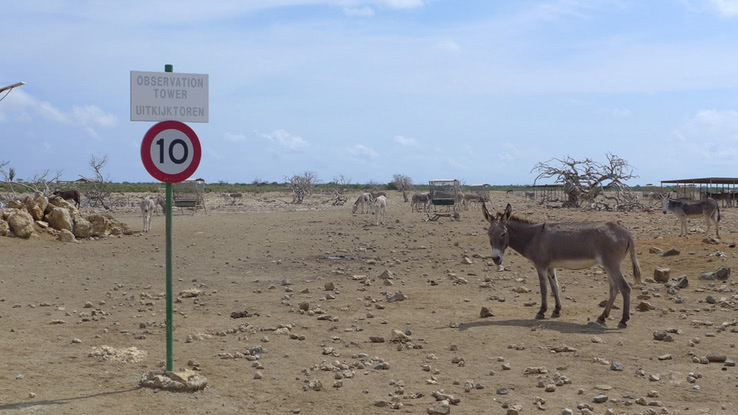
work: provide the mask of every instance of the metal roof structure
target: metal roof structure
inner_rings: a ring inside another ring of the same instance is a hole
[[[738,185],[738,178],[718,177],[711,177],[707,178],[680,179],[676,180],[662,180],[661,183],[665,184],[723,184]]]

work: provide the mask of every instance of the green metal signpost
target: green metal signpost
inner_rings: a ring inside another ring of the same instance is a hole
[[[166,195],[166,245],[165,252],[166,288],[166,371],[173,371],[173,308],[172,271],[172,216],[173,194],[172,184],[181,182],[190,177],[198,167],[201,156],[201,146],[198,138],[192,129],[182,122],[171,120],[166,120],[158,123],[149,129],[145,135],[141,145],[141,157],[145,168],[153,177],[165,183]],[[156,84],[160,81],[150,79],[139,83],[147,85]],[[165,65],[165,72],[173,73],[173,65]],[[132,120],[145,121],[144,119],[135,119],[132,111]],[[134,93],[132,92],[132,109],[134,106]],[[137,76],[137,80],[145,79],[141,76]],[[134,75],[132,71],[132,91]],[[202,107],[207,109],[207,103]]]

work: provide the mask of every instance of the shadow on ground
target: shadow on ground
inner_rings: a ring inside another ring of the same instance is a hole
[[[496,326],[513,326],[531,328],[539,327],[545,329],[554,330],[563,333],[581,333],[602,334],[608,332],[620,330],[616,328],[609,328],[592,321],[585,324],[576,323],[553,320],[523,320],[518,319],[514,320],[492,320],[478,321],[467,323],[462,323],[458,326],[460,331],[481,327]]]
[[[105,392],[75,397],[33,401],[24,402],[0,404],[0,411],[4,410],[21,409],[39,406],[43,406],[62,405],[73,401],[120,394],[134,391],[140,389],[138,386],[134,388],[117,391]]]

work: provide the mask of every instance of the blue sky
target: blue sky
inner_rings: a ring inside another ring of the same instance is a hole
[[[536,162],[567,155],[604,161],[608,151],[630,161],[639,177],[630,184],[658,183],[662,179],[738,175],[738,0],[560,0],[542,1],[360,0],[88,1],[39,0],[4,4],[0,37],[4,40],[0,57],[0,87],[20,81],[27,82],[0,102],[0,162],[9,162],[20,178],[29,178],[46,169],[61,170],[64,180],[92,175],[88,165],[91,155],[108,155],[107,173],[113,181],[154,181],[140,162],[140,141],[153,122],[130,122],[130,71],[164,71],[164,64],[173,64],[175,72],[209,74],[209,123],[189,123],[199,136],[204,153],[196,175],[212,182],[283,181],[285,177],[312,170],[323,183],[341,175],[355,183],[389,182],[394,174],[405,174],[418,184],[434,178],[457,178],[466,183],[528,184],[536,177],[531,171]]]

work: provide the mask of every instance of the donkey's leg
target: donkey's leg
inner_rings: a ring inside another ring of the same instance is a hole
[[[713,219],[715,224],[716,230],[716,238],[718,239],[720,238],[719,233],[719,222],[717,217],[717,213],[714,213],[712,216]]]
[[[705,236],[708,237],[709,235],[710,228],[712,223],[712,214],[705,214],[706,223],[706,227]]]
[[[631,287],[625,279],[622,273],[618,267],[618,273],[615,281],[623,297],[623,309],[622,318],[618,325],[619,328],[627,328],[627,323],[630,319]]]
[[[717,219],[717,214],[714,210],[711,214],[707,215],[706,216],[707,221],[708,225],[707,227],[706,236],[709,236],[709,229],[711,225],[711,223],[714,223],[716,228],[716,238],[720,239],[719,234],[719,223]]]
[[[615,277],[619,272],[619,266],[613,269],[612,267],[604,266],[608,274],[609,290],[609,296],[607,302],[603,311],[601,315],[596,319],[599,324],[605,325],[606,319],[608,318],[618,292],[618,285],[616,284]]]
[[[548,279],[555,299],[555,307],[552,313],[551,318],[558,318],[560,315],[561,306],[560,295],[560,291],[558,281],[556,277],[555,270],[554,268],[549,268],[547,272]]]
[[[541,268],[537,270],[539,281],[539,288],[541,296],[541,305],[539,310],[535,318],[538,319],[545,319],[545,313],[547,310],[547,268]]]
[[[687,219],[686,217],[682,217],[681,220],[681,225],[680,236],[687,237],[688,234]]]

